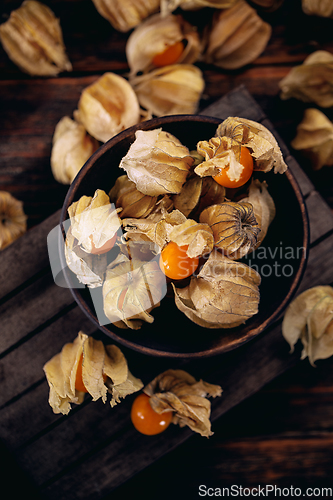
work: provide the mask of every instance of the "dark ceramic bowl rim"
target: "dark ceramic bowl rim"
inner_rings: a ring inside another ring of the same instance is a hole
[[[303,196],[295,177],[289,169],[284,174],[287,178],[294,192],[301,211],[303,226],[303,242],[302,253],[299,267],[295,275],[289,292],[284,299],[271,315],[262,322],[260,326],[249,331],[244,338],[223,346],[213,348],[198,352],[180,353],[161,350],[140,345],[132,341],[123,338],[99,323],[97,317],[93,314],[80,293],[72,288],[69,276],[67,275],[65,258],[61,249],[59,257],[62,261],[66,281],[73,296],[80,308],[98,329],[118,343],[138,352],[158,357],[189,359],[203,358],[218,355],[232,350],[246,343],[261,333],[278,318],[288,305],[297,290],[305,270],[308,256],[309,240],[309,223],[307,211]],[[133,126],[121,132],[102,145],[98,149],[85,163],[70,186],[64,201],[60,216],[60,227],[63,228],[64,221],[68,218],[67,209],[73,201],[79,184],[88,171],[93,168],[96,161],[116,144],[125,138],[134,135],[137,130],[145,130],[171,123],[175,121],[191,121],[218,125],[222,120],[217,118],[203,115],[171,115],[151,119]],[[60,248],[64,245],[61,241]]]

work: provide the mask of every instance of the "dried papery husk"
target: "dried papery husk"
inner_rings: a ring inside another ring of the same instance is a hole
[[[78,123],[65,115],[58,123],[55,128],[52,144],[51,159],[51,167],[54,178],[59,182],[63,184],[71,184],[77,174],[87,160],[99,147],[99,142],[88,135],[83,125]]]
[[[136,218],[144,218],[150,214],[155,208],[158,197],[146,195],[137,190],[135,183],[129,180],[127,175],[119,176],[109,194],[111,202],[115,203],[116,208],[121,208],[120,217],[125,218],[133,217]]]
[[[186,222],[187,219],[181,211],[174,209],[170,213],[163,210],[159,213],[150,215],[144,219],[139,219],[131,218],[123,220],[123,227],[126,233],[126,239],[132,242],[150,241],[156,245],[161,251],[170,240],[170,235],[175,227]]]
[[[261,182],[257,179],[252,179],[247,197],[242,199],[242,203],[250,203],[253,208],[253,213],[258,225],[260,231],[257,238],[257,242],[254,248],[254,250],[261,245],[267,233],[268,229],[276,214],[276,210],[274,201],[270,194],[269,194],[266,182]]]
[[[211,408],[211,404],[207,397],[219,397],[222,393],[222,388],[218,385],[208,383],[202,380],[197,381],[194,377],[184,370],[177,370],[170,369],[155,377],[142,391],[150,397],[149,402],[153,410],[160,414],[171,411],[173,412],[172,424],[177,424],[181,427],[188,426],[191,430],[200,434],[201,436],[208,437],[212,435],[210,418]]]
[[[302,0],[302,9],[305,14],[323,17],[327,17],[328,18],[333,17],[333,4],[331,0]]]
[[[47,6],[39,2],[32,0],[28,0],[23,2],[19,8],[11,12],[9,19],[4,23],[0,25],[0,39],[3,47],[11,60],[23,71],[33,76],[56,76],[63,71],[72,71],[72,66],[67,56],[59,20],[55,16],[52,10]]]
[[[212,205],[217,204],[223,203],[226,199],[226,189],[215,181],[215,180],[210,176],[202,178],[202,188],[199,200],[197,205],[191,215],[195,219],[199,218],[200,213],[207,207]]]
[[[220,185],[210,177],[206,177],[202,178],[197,175],[191,175],[183,186],[181,192],[177,195],[173,195],[172,198],[174,208],[182,212],[187,218],[192,212],[195,220],[204,208],[215,203],[222,203],[225,199],[225,195],[226,191],[224,187]]]
[[[131,77],[140,72],[145,73],[150,71],[156,67],[154,60],[155,56],[164,53],[165,50],[179,42],[183,43],[184,47],[183,51],[174,63],[182,63],[191,64],[197,61],[201,50],[199,35],[196,28],[183,19],[180,15],[170,15],[163,17],[159,14],[155,14],[140,24],[131,34],[128,39],[126,46],[126,54]]]
[[[128,328],[136,330],[141,328],[143,322],[152,323],[154,319],[150,312],[160,305],[160,301],[166,293],[166,283],[164,274],[162,273],[156,260],[152,260],[145,262],[134,259],[129,259],[125,254],[120,254],[107,268],[103,289],[104,311],[110,322],[121,328]]]
[[[187,217],[197,205],[201,196],[203,180],[197,176],[192,176],[186,181],[181,190],[179,194],[172,196],[174,208],[180,211]]]
[[[192,11],[199,10],[203,8],[208,7],[218,9],[225,9],[229,8],[236,3],[237,0],[161,0],[161,12],[162,16],[174,11],[179,7],[184,10],[188,10]]]
[[[208,207],[200,213],[200,221],[209,225],[213,232],[216,247],[223,251],[223,253],[231,259],[240,259],[251,251],[256,247],[258,239],[260,233],[260,229],[254,213],[252,204],[247,202],[235,202],[227,201],[220,204],[216,204]]]
[[[160,0],[93,0],[94,5],[101,16],[108,20],[115,29],[121,32],[127,32],[141,23],[145,19],[151,15],[159,11],[160,4]]]
[[[128,81],[121,76],[114,73],[108,72],[103,75],[95,82],[84,89],[81,94],[78,104],[78,110],[74,110],[74,118],[83,125],[90,135],[101,142],[105,142],[118,133],[127,128],[140,122],[140,108],[136,94]]]
[[[143,386],[142,382],[131,374],[128,368],[127,362],[121,350],[115,345],[104,346],[102,342],[93,338],[80,331],[72,343],[65,344],[60,352],[51,358],[43,367],[49,386],[49,403],[54,413],[67,415],[71,409],[71,404],[81,404],[85,396],[85,392],[78,391],[75,386],[77,371],[82,358],[82,381],[87,391],[91,396],[93,401],[100,399],[105,403],[108,391],[111,396],[111,408],[127,395],[140,390]]]
[[[97,189],[93,197],[87,196],[83,196],[76,202],[72,203],[68,209],[68,213],[71,221],[71,233],[76,240],[78,245],[86,252],[90,253],[101,248],[110,240],[116,236],[118,230],[121,226],[121,222],[118,216],[120,209],[116,209],[114,205],[110,202],[109,196],[103,190]]]
[[[249,148],[254,161],[254,170],[266,172],[274,169],[274,173],[284,173],[288,167],[283,158],[283,156],[277,141],[272,133],[266,127],[259,123],[254,121],[239,117],[229,117],[217,127],[216,135],[221,137],[226,136],[231,138],[237,143]]]
[[[333,123],[328,119],[326,115],[316,108],[309,108],[305,110],[303,118],[301,122],[297,127],[297,133],[291,144],[294,149],[299,150],[309,159],[313,169],[318,170],[325,166],[333,166]]]
[[[207,141],[199,141],[197,145],[197,150],[200,155],[204,156],[205,160],[197,166],[194,170],[196,174],[202,177],[210,176],[213,177],[219,175],[222,169],[227,169],[227,175],[231,181],[237,181],[239,180],[244,169],[244,166],[240,163],[241,145],[236,141],[229,137],[214,137]]]
[[[255,9],[250,6],[245,0],[238,0],[233,6],[227,9],[217,10],[214,14],[211,25],[207,27],[203,37],[205,45],[203,59],[206,63],[213,64],[224,69],[232,70],[240,68],[252,62],[259,57],[261,53],[265,50],[271,36],[272,30],[271,25],[262,20]]]
[[[333,106],[333,54],[327,51],[322,50],[318,50],[307,57],[302,64],[291,69],[287,76],[278,83],[281,90],[280,97],[284,100],[291,98],[295,98],[304,102],[311,102],[325,108]]]
[[[169,240],[175,243],[179,246],[187,246],[186,254],[191,258],[198,257],[211,252],[214,246],[214,237],[212,229],[206,223],[198,223],[192,219],[188,219],[182,223],[176,226],[170,231]]]
[[[8,192],[4,191],[0,191],[0,249],[1,251],[25,233],[27,229],[27,217],[24,212],[22,201],[18,200]]]
[[[192,64],[174,64],[153,70],[146,74],[132,78],[130,81],[135,91],[141,106],[147,110],[153,115],[157,116],[161,116],[177,114],[193,114],[197,111],[200,99],[205,86],[205,81],[201,70]]]
[[[68,267],[76,276],[79,282],[82,283],[90,288],[94,288],[102,286],[107,266],[107,254],[97,255],[85,252],[78,243],[78,241],[72,234],[70,227],[66,235],[65,246],[64,250],[66,262]]]
[[[179,193],[181,190],[193,161],[188,149],[173,135],[159,128],[149,131],[144,131],[138,130],[135,134],[135,140],[121,161],[119,167],[125,170],[129,179],[135,183],[137,189],[142,193],[151,196]]]
[[[316,286],[305,291],[295,298],[288,307],[284,316],[282,327],[282,334],[291,347],[291,352],[293,352],[296,344],[300,338],[303,345],[301,357],[303,359],[307,357],[312,366],[319,359],[325,359],[333,355],[333,288],[330,286]]]
[[[187,287],[178,289],[172,284],[175,294],[175,303],[178,309],[182,312],[193,322],[203,327],[212,329],[225,328],[232,328],[242,324],[258,312],[258,306],[260,298],[259,287],[261,280],[260,276],[255,270],[240,262],[229,259],[218,251],[213,251],[196,276],[191,277],[190,283]]]

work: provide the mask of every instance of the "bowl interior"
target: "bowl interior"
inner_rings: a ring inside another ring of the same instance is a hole
[[[260,333],[279,316],[294,295],[303,273],[306,264],[308,240],[308,224],[306,210],[301,192],[290,170],[282,175],[271,172],[264,174],[256,173],[256,177],[267,182],[268,189],[274,200],[276,207],[276,215],[260,248],[242,261],[259,271],[261,276],[259,312],[243,325],[232,329],[208,329],[196,325],[177,309],[171,293],[164,297],[160,306],[153,310],[154,322],[150,324],[143,324],[140,330],[120,329],[111,324],[101,325],[97,319],[89,290],[75,288],[76,278],[66,267],[65,274],[73,295],[80,307],[96,325],[107,335],[116,341],[130,348],[152,355],[174,357],[203,357],[228,351],[237,347]],[[117,167],[133,141],[136,129],[150,130],[161,126],[176,137],[191,150],[196,148],[198,140],[208,140],[214,136],[217,126],[222,121],[211,117],[178,115],[173,117],[157,118],[132,127],[121,133],[103,145],[86,163],[70,187],[62,210],[61,221],[66,221],[68,207],[83,195],[93,196],[96,189],[103,189],[108,193],[117,177],[126,173]],[[97,297],[102,291],[98,288],[93,290]]]

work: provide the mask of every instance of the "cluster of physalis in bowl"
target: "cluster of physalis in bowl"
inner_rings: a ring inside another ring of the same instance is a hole
[[[260,274],[240,260],[260,246],[275,215],[275,205],[266,183],[252,176],[255,171],[282,173],[287,169],[277,142],[269,130],[257,122],[237,117],[229,117],[218,125],[214,138],[197,142],[196,150],[192,151],[176,137],[160,128],[136,131],[134,141],[119,164],[120,174],[109,192],[97,188],[93,197],[83,196],[68,207],[71,224],[66,236],[65,251],[67,265],[77,278],[89,288],[102,287],[104,313],[111,323],[121,328],[139,329],[143,322],[153,323],[152,309],[163,305],[162,300],[166,293],[173,294],[176,307],[196,324],[208,328],[230,328],[240,325],[258,312]]]

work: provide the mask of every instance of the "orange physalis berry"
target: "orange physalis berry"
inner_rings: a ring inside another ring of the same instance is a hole
[[[239,179],[236,181],[232,180],[228,177],[228,173],[229,167],[222,169],[219,174],[213,177],[216,182],[221,185],[227,188],[237,188],[244,185],[250,178],[253,172],[254,165],[253,164],[253,159],[247,147],[241,146],[241,153],[239,161],[244,167]]]
[[[188,245],[183,246],[179,246],[173,242],[169,242],[166,247],[162,251],[160,256],[159,263],[160,267],[164,274],[171,279],[179,280],[186,278],[190,276],[194,273],[197,268],[199,264],[199,257],[190,258],[187,254]]]
[[[173,412],[170,411],[160,414],[154,411],[149,402],[150,397],[144,393],[140,393],[136,398],[133,403],[131,410],[131,419],[134,426],[140,433],[147,435],[155,435],[164,431],[171,423]]]
[[[179,59],[184,50],[184,46],[183,42],[179,41],[174,44],[168,47],[161,53],[155,55],[152,61],[155,66],[160,67],[170,65],[176,63]]]

